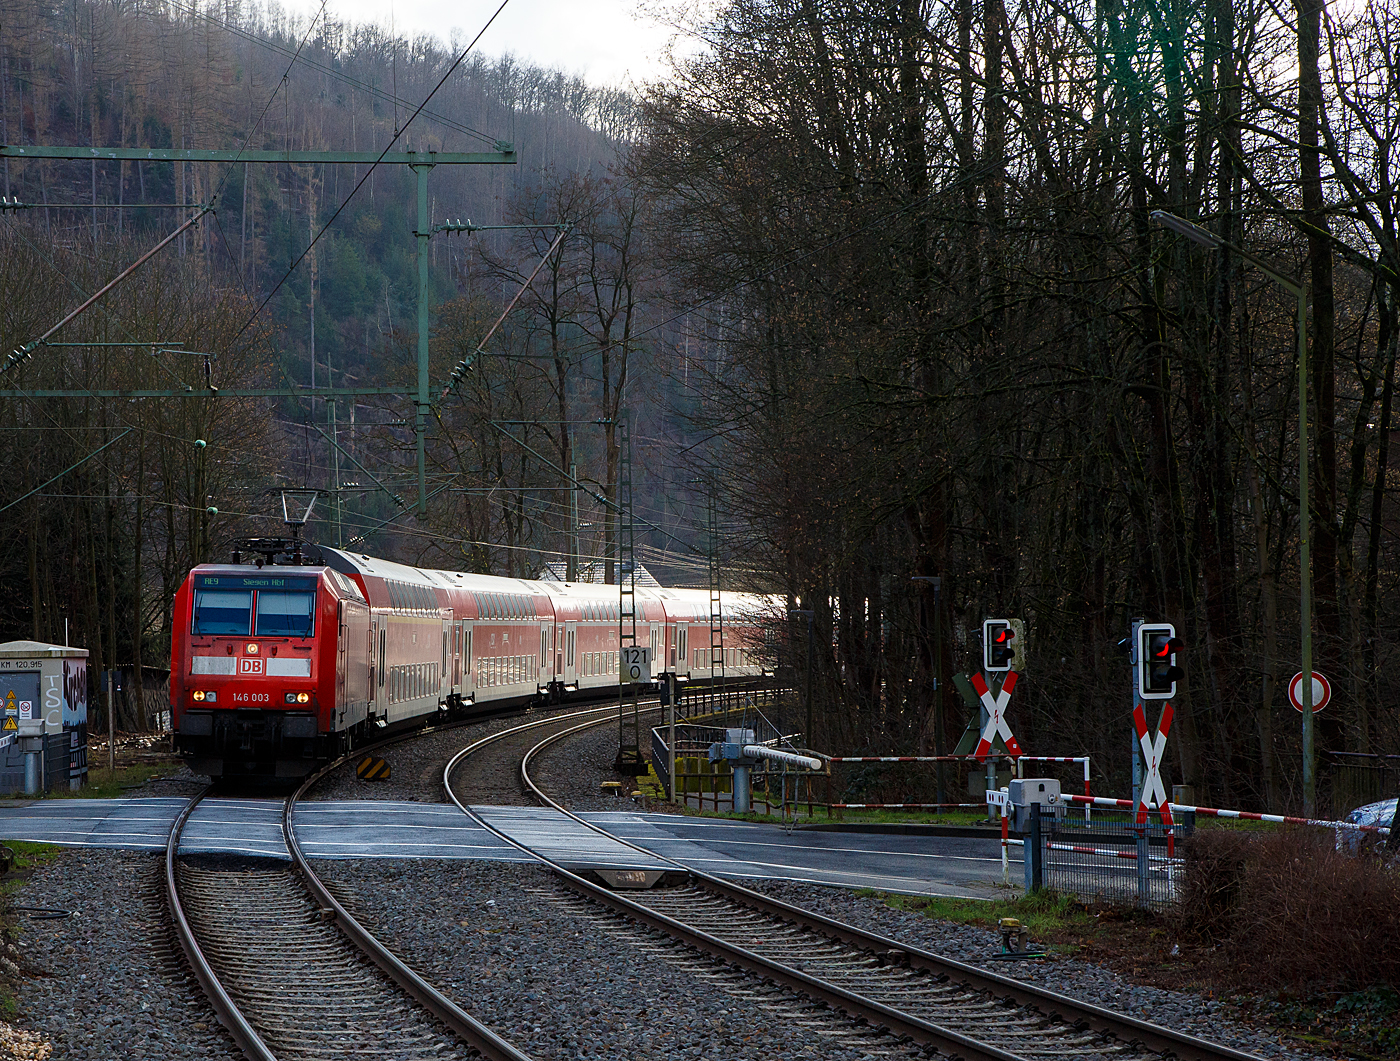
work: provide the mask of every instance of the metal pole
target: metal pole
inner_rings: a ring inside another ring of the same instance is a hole
[[[1298,290],[1299,452],[1300,611],[1302,671],[1303,679],[1301,684],[1302,714],[1304,816],[1313,817],[1316,811],[1316,757],[1314,741],[1313,696],[1312,678],[1313,664],[1311,621],[1310,531],[1308,412],[1308,376],[1307,307],[1308,285],[1303,283]]]
[[[668,775],[670,782],[670,790],[669,797],[671,802],[675,803],[678,790],[676,780],[676,719],[678,688],[675,673],[667,674],[665,679],[668,685],[668,724],[669,728],[668,739]]]
[[[814,739],[813,732],[813,675],[814,653],[814,610],[808,610],[807,621],[807,630],[806,705],[806,738],[810,748]]]
[[[1136,874],[1139,900],[1145,901],[1148,897],[1148,880],[1146,874],[1150,853],[1149,834],[1151,818],[1149,813],[1145,826],[1136,829]],[[1133,704],[1134,712],[1141,705],[1145,711],[1145,704],[1141,699],[1139,683],[1138,651],[1139,647],[1139,629],[1143,622],[1143,618],[1133,618],[1130,627],[1130,663],[1132,675]],[[1143,764],[1140,754],[1140,748],[1135,727],[1131,727],[1130,737],[1132,770],[1132,787],[1134,807],[1137,807],[1142,797],[1143,777]]]
[[[340,448],[336,439],[338,432],[335,398],[328,398],[327,403],[330,420],[331,470],[333,477],[333,499],[335,518],[335,540],[338,547],[343,545],[344,539],[343,532],[341,484],[341,475],[339,465]]]
[[[579,552],[579,525],[577,464],[571,462],[569,475],[572,486],[569,495],[570,517],[570,543],[566,581],[576,581],[579,576],[580,557]]]
[[[1138,630],[1144,621],[1139,617],[1130,620],[1129,660],[1131,675],[1132,703],[1134,711],[1139,701],[1138,674]],[[1130,761],[1132,765],[1132,798],[1135,806],[1139,803],[1142,784],[1142,765],[1139,755],[1139,747],[1135,727],[1130,725]]]
[[[944,755],[944,712],[940,681],[941,669],[941,576],[935,576],[932,580],[934,595],[934,639],[933,682],[935,742],[935,755],[940,757]],[[940,760],[936,765],[936,801],[941,804],[946,802],[946,793],[945,764]]]
[[[114,778],[115,764],[115,749],[114,740],[115,674],[114,670],[108,670],[108,692],[107,715],[109,746],[109,780]]]
[[[418,357],[418,390],[415,416],[419,491],[418,514],[426,514],[426,455],[425,451],[426,417],[429,406],[429,325],[428,244],[431,234],[428,217],[427,178],[433,164],[413,163],[410,167],[417,176],[417,227],[415,233],[418,251],[417,351]]]

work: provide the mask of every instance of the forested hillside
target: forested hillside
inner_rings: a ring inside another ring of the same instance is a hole
[[[406,168],[352,166],[6,161],[4,194],[23,203],[1,219],[4,349],[21,348],[211,198],[217,211],[57,337],[12,359],[6,446],[14,536],[0,545],[5,630],[51,639],[67,617],[102,660],[160,657],[173,581],[238,534],[275,531],[278,488],[325,488],[317,537],[411,559],[520,575],[572,552],[568,468],[582,480],[578,551],[611,556],[617,529],[593,495],[615,500],[626,476],[621,421],[631,430],[638,512],[665,529],[645,532],[642,552],[702,580],[706,496],[717,495],[728,584],[779,591],[813,614],[819,748],[884,754],[952,748],[967,714],[949,679],[977,662],[983,616],[1025,618],[1029,663],[1011,712],[1029,750],[1092,754],[1100,776],[1126,783],[1132,702],[1123,642],[1133,616],[1174,622],[1184,644],[1168,775],[1203,799],[1280,808],[1302,802],[1300,724],[1284,690],[1301,663],[1305,626],[1335,699],[1316,719],[1325,790],[1338,806],[1394,780],[1375,753],[1400,754],[1395,477],[1390,475],[1400,275],[1393,146],[1400,128],[1396,14],[1379,1],[1326,10],[1315,0],[1284,11],[1239,0],[1185,6],[1154,0],[1083,4],[732,0],[697,30],[706,47],[641,99],[487,55],[470,55],[397,142],[404,149],[492,151],[513,143],[519,165],[435,168],[429,218],[532,226],[430,240],[431,379],[453,382],[429,412],[427,513],[418,515],[412,403],[397,397],[265,401],[209,396],[208,386],[412,386],[416,360],[415,190]],[[0,137],[7,143],[380,151],[449,68],[452,48],[364,27],[296,23],[261,9],[0,1]],[[773,661],[805,665],[806,627],[775,632]],[[95,391],[186,387],[199,397],[126,400]],[[491,325],[537,265],[536,281],[484,346]],[[1301,577],[1305,483],[1312,577]]]
[[[618,150],[636,135],[637,107],[629,94],[501,57],[470,54],[404,132],[406,122],[456,60],[460,43],[394,38],[378,27],[290,20],[274,8],[7,1],[0,5],[0,140],[9,145],[365,151],[398,150],[490,153],[511,145],[518,165],[438,166],[429,173],[429,221],[535,222],[536,228],[432,237],[428,270],[433,387],[465,356],[474,363],[458,388],[429,413],[429,506],[419,514],[412,403],[399,397],[252,399],[210,397],[208,388],[416,387],[417,271],[415,175],[404,166],[4,159],[3,195],[19,207],[0,212],[4,351],[21,350],[207,203],[214,210],[44,346],[24,350],[6,366],[7,406],[8,514],[23,531],[0,544],[5,635],[61,640],[65,621],[101,667],[141,658],[158,666],[168,650],[170,594],[192,563],[225,557],[231,538],[282,533],[280,489],[322,489],[310,537],[422,563],[531,575],[545,559],[602,555],[617,534],[603,507],[581,494],[578,543],[571,541],[567,481],[557,469],[573,467],[596,495],[615,494],[620,455],[616,424],[624,389],[639,450],[638,489],[650,495],[639,447],[662,443],[665,381],[647,370],[660,333],[635,337],[654,302],[636,197],[620,174]],[[557,233],[556,222],[573,224],[540,282],[477,358],[475,348]],[[194,397],[101,398],[109,390],[189,391]],[[77,391],[80,397],[34,397],[34,390]]]

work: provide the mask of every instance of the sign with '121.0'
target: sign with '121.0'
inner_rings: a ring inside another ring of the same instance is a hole
[[[630,683],[647,682],[652,679],[650,647],[636,646],[623,646],[619,653],[621,681]]]

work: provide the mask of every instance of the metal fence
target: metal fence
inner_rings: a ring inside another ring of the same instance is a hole
[[[710,745],[725,740],[727,726],[678,722],[676,726],[676,796],[679,801],[700,809],[733,810],[732,773],[730,765],[724,761],[710,762],[708,755]],[[782,764],[763,761],[751,770],[752,808],[770,814],[776,807],[785,814],[797,804],[806,804],[809,816],[816,803],[812,786],[815,777],[824,779],[824,775],[811,775]],[[740,710],[729,722],[755,730],[755,743],[791,747],[790,735],[781,733],[762,716]],[[671,791],[667,742],[668,726],[657,726],[651,732],[651,762],[664,787]]]
[[[1081,808],[1061,806],[1051,811],[1033,803],[1028,809],[1024,835],[1027,890],[1044,888],[1078,896],[1081,900],[1111,906],[1131,906],[1162,911],[1176,902],[1176,881],[1181,864],[1175,849],[1175,841],[1188,834],[1194,823],[1177,821],[1174,828],[1167,827],[1154,812],[1145,823],[1137,824],[1133,812],[1100,809],[1089,818]]]
[[[1400,795],[1400,755],[1328,751],[1321,754],[1329,767],[1332,814],[1341,819],[1353,808]]]

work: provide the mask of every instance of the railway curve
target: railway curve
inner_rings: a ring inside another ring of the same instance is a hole
[[[549,745],[599,723],[582,722],[537,741],[519,762],[520,783],[534,800],[645,858],[670,863],[681,886],[621,893],[602,886],[520,842],[474,811],[454,790],[453,775],[466,759],[507,735],[496,734],[473,743],[448,762],[442,779],[450,799],[481,825],[544,864],[575,895],[689,948],[819,1001],[903,1041],[930,1047],[950,1056],[1005,1061],[1031,1057],[1173,1057],[1198,1061],[1257,1061],[1255,1056],[961,963],[782,902],[657,855],[614,835],[558,805],[530,776],[531,760]]]

